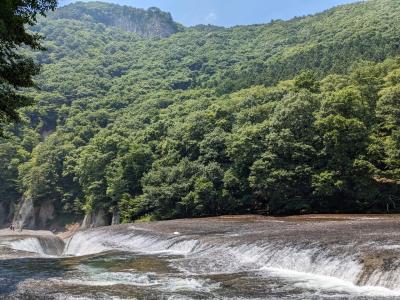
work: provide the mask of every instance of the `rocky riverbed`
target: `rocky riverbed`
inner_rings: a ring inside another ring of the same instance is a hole
[[[225,217],[128,224],[79,231],[63,240],[50,232],[24,231],[20,233],[0,230],[0,295],[6,298],[63,299],[270,299],[400,299],[400,215],[318,215],[311,216],[277,218],[252,216]]]

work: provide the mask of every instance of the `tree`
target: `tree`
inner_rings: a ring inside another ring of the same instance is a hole
[[[6,212],[12,213],[12,205],[15,204],[20,197],[18,186],[18,165],[22,163],[26,160],[29,153],[14,143],[10,140],[5,141],[7,142],[0,143],[0,212],[3,208]],[[10,216],[6,216],[6,220],[0,220],[0,225],[8,220]]]
[[[304,71],[297,76],[296,76],[294,80],[295,88],[299,89],[304,89],[308,90],[312,92],[318,92],[319,88],[317,78],[315,73],[309,70],[308,71]]]
[[[381,90],[379,99],[377,103],[376,113],[378,118],[380,121],[380,132],[377,140],[377,144],[380,145],[383,153],[384,171],[385,175],[393,178],[397,180],[400,178],[400,101],[400,76],[400,69],[397,69],[389,74],[386,78],[388,87]]]
[[[254,195],[265,208],[271,213],[304,212],[310,210],[311,180],[316,153],[313,145],[314,135],[314,113],[318,108],[318,103],[314,95],[304,89],[296,94],[288,94],[277,106],[274,115],[271,120],[271,128],[265,139],[266,149],[259,160],[255,161],[251,168],[249,180]]]
[[[0,3],[0,122],[20,120],[17,109],[33,103],[31,98],[21,94],[18,90],[20,88],[32,87],[34,84],[32,77],[39,73],[39,66],[30,58],[21,54],[18,48],[22,46],[28,46],[35,50],[43,50],[40,41],[42,38],[39,34],[27,32],[26,25],[34,25],[37,19],[37,15],[45,15],[46,11],[55,9],[57,4],[57,0],[2,0]]]
[[[366,167],[366,163],[362,160],[365,153],[368,140],[368,132],[363,122],[356,118],[346,118],[338,114],[332,114],[326,117],[316,120],[315,125],[319,139],[317,172],[313,175],[312,184],[314,191],[314,195],[319,199],[318,201],[320,208],[330,211],[335,207],[341,210],[354,210],[356,207],[356,202],[362,195],[356,192],[362,184],[368,186],[365,182],[371,183],[372,178],[371,169]],[[365,172],[359,172],[361,168]]]

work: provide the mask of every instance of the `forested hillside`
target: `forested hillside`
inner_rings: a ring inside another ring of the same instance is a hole
[[[225,28],[202,25],[186,29],[170,20],[166,31],[152,25],[142,28],[156,28],[153,34],[144,34],[107,20],[117,20],[121,11],[117,6],[101,3],[68,5],[31,28],[44,35],[47,52],[31,53],[43,65],[41,74],[35,78],[40,89],[28,91],[38,103],[21,111],[23,122],[17,125],[2,125],[6,138],[0,140],[0,220],[9,220],[16,211],[31,226],[45,226],[57,220],[61,223],[81,218],[85,215],[100,216],[108,224],[112,216],[125,222],[141,219],[157,219],[243,213],[288,214],[323,212],[393,212],[400,208],[400,58],[400,2],[396,0],[374,0],[338,7],[317,15],[260,25]],[[128,20],[136,22],[137,13],[133,8]],[[31,204],[35,208],[26,216],[25,211]],[[153,8],[149,13],[167,14]]]

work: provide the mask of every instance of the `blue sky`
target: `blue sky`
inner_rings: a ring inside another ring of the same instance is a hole
[[[222,26],[245,25],[251,24],[266,23],[273,19],[289,19],[297,16],[301,16],[322,11],[337,5],[355,2],[355,0],[103,0],[102,1],[109,2],[141,8],[148,8],[154,6],[171,13],[174,19],[184,25],[189,26],[199,24],[212,24]],[[72,0],[59,0],[60,5],[64,5],[76,1]]]

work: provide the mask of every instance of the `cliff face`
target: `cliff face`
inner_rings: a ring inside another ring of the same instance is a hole
[[[150,8],[147,10],[130,7],[98,2],[92,2],[88,3],[78,2],[60,8],[48,17],[58,19],[71,19],[99,23],[109,26],[117,27],[123,30],[136,33],[144,37],[152,37],[165,38],[179,31],[183,30],[183,26],[175,22],[172,18],[170,13],[164,12],[157,8]]]
[[[22,197],[17,211],[14,217],[13,222],[17,228],[38,229],[47,228],[49,224],[54,218],[54,206],[51,201],[46,201],[42,203],[35,205],[34,200],[30,197]]]

